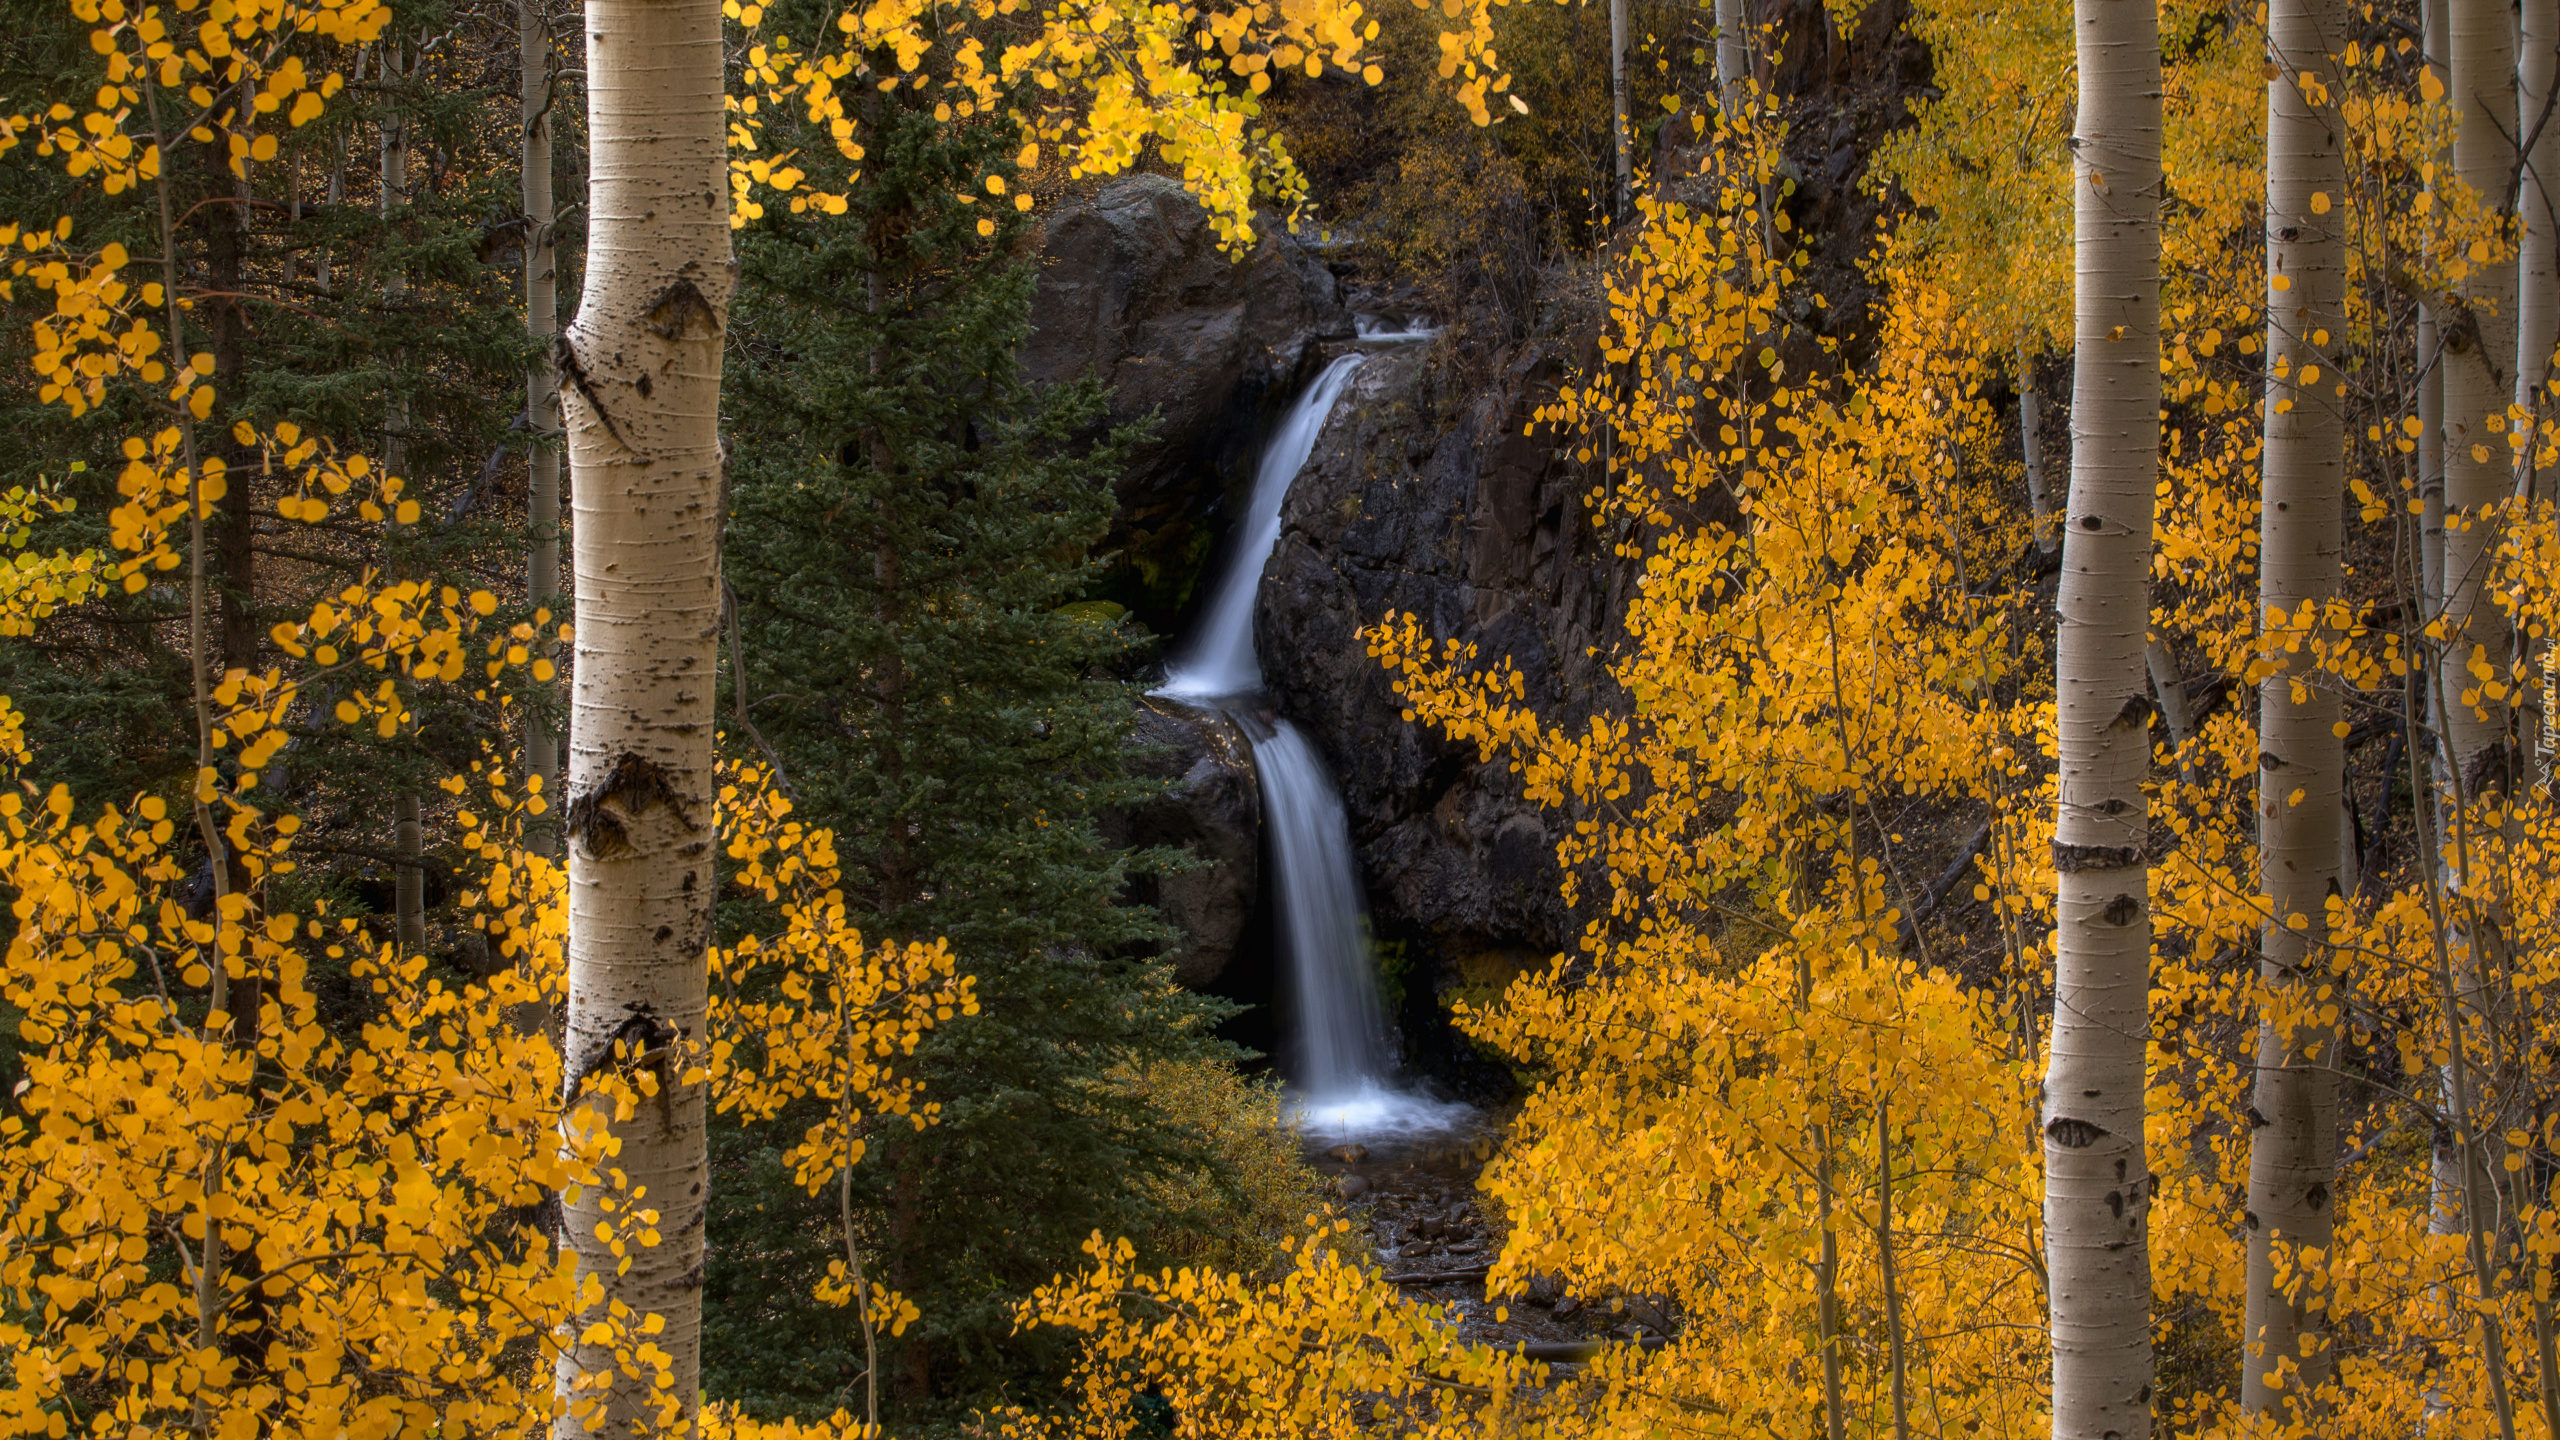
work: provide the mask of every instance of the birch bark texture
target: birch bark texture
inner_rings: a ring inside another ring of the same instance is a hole
[[[2445,432],[2444,628],[2447,642],[2439,677],[2449,771],[2442,778],[2461,800],[2473,797],[2506,743],[2506,705],[2483,688],[2508,657],[2508,629],[2501,611],[2486,598],[2486,581],[2495,546],[2494,504],[2512,492],[2514,462],[2506,434],[2516,330],[2517,263],[2512,250],[2492,241],[2486,262],[2475,260],[2463,275],[2439,324]],[[2448,7],[2450,101],[2458,115],[2453,145],[2455,173],[2490,211],[2503,212],[2512,203],[2517,105],[2514,7],[2503,0],[2452,0]],[[2459,869],[2458,851],[2447,851]]]
[[[526,413],[529,477],[528,594],[535,607],[553,610],[552,626],[563,618],[558,600],[560,519],[558,382],[548,350],[557,331],[556,214],[552,169],[553,45],[541,0],[519,0],[522,148],[519,195],[526,226],[524,241],[525,330],[542,350],[526,371]],[[559,743],[547,718],[538,711],[527,719],[525,739],[527,773],[539,777],[551,804],[558,803]],[[537,654],[550,653],[552,627],[538,625]],[[536,846],[547,853],[557,852],[547,831],[533,838]]]
[[[2250,1126],[2242,1399],[2245,1411],[2306,1421],[2332,1366],[2322,1324],[2329,1294],[2323,1269],[2304,1270],[2306,1250],[2325,1258],[2331,1243],[2337,1137],[2332,1026],[2318,1019],[2330,996],[2326,958],[2328,901],[2339,894],[2344,767],[2340,696],[2318,671],[2309,641],[2325,632],[2322,615],[2340,592],[2343,536],[2344,382],[2335,362],[2344,337],[2346,179],[2337,59],[2347,37],[2345,0],[2272,0],[2268,31],[2266,244],[2267,368],[2262,459],[2260,606],[2272,669],[2261,677],[2258,805],[2262,978],[2268,1011],[2260,1025]]]
[[[2076,281],[2072,458],[2058,608],[2057,667],[2059,790],[2055,858],[2058,885],[2054,1017],[2042,1104],[2055,1440],[2144,1440],[2152,1431],[2151,1283],[2147,1223],[2152,1186],[2144,1145],[2150,935],[2144,782],[2152,755],[2145,649],[2150,615],[2148,583],[2159,445],[2159,197],[2161,185],[2161,66],[2155,6],[2148,0],[2077,0],[2075,26],[2080,82],[2073,169]]]
[[[610,1067],[659,1097],[617,1123],[607,1105],[573,1106],[570,1120],[610,1125],[637,1209],[657,1211],[658,1244],[631,1248],[627,1270],[596,1233],[604,1198],[588,1188],[564,1208],[562,1234],[601,1299],[582,1316],[581,1327],[614,1302],[662,1319],[671,1397],[688,1429],[697,1407],[707,1157],[703,1086],[684,1082],[703,1029],[714,876],[713,710],[719,601],[718,413],[723,331],[734,284],[724,149],[721,14],[718,0],[589,0],[584,9],[590,137],[589,248],[579,312],[556,348],[571,471],[577,628],[565,818],[570,905],[565,1053],[570,1093]],[[653,1377],[616,1375],[609,1347],[580,1342],[559,1363],[559,1440],[601,1429],[626,1434],[653,1420]]]

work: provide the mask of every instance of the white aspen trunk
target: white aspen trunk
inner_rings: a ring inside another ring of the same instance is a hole
[[[2444,508],[2438,604],[2445,640],[2434,658],[2431,708],[2438,721],[2434,776],[2441,833],[2436,850],[2446,951],[2448,1043],[2462,1046],[2461,1026],[2479,1014],[2480,938],[2463,922],[2459,897],[2470,889],[2463,808],[2486,785],[2503,788],[2508,704],[2487,694],[2474,662],[2503,670],[2510,657],[2509,626],[2486,592],[2497,529],[2487,510],[2512,492],[2514,467],[2503,418],[2511,397],[2517,271],[2513,257],[2470,268],[2438,319],[2443,415]],[[2511,204],[2516,104],[2516,50],[2512,7],[2495,0],[2445,0],[2448,100],[2457,113],[2452,169],[2495,210]],[[2468,1225],[2482,1198],[2471,1194],[2475,1163],[2459,1157],[2434,1169],[2438,1214]],[[2453,1066],[2444,1078],[2449,1093],[2458,1087]],[[2487,1123],[2476,1116],[2456,1128]]]
[[[2145,0],[2077,0],[2075,25],[2081,78],[2073,173],[2077,273],[2073,444],[2057,639],[2059,802],[2054,850],[2058,883],[2054,1015],[2043,1101],[2054,1440],[2145,1440],[2150,1435],[2153,1369],[2147,1217],[2152,1185],[2144,1144],[2150,938],[2144,784],[2151,756],[2145,650],[2150,614],[2148,582],[2160,435],[2158,349],[2161,64],[2155,6]]]
[[[2443,715],[2450,772],[2439,779],[2468,799],[2480,769],[2506,741],[2506,703],[2480,692],[2475,703],[2462,703],[2463,691],[2481,691],[2481,681],[2468,669],[2475,656],[2503,670],[2509,654],[2506,620],[2484,595],[2496,534],[2484,510],[2511,492],[2514,466],[2503,419],[2512,395],[2517,269],[2513,257],[2472,266],[2452,298],[2452,315],[2439,319],[2443,379],[2447,524],[2444,540],[2445,630]],[[2453,162],[2456,173],[2495,210],[2507,207],[2516,154],[2510,129],[2517,111],[2513,7],[2502,0],[2450,0],[2450,101],[2458,113]],[[2459,871],[2462,856],[2450,846],[2445,859]]]
[[[2145,662],[2154,695],[2167,727],[2180,778],[2188,780],[2187,748],[2194,734],[2192,712],[2188,705],[2183,682],[2172,653],[2163,639],[2155,635],[2148,639],[2145,649]]]
[[[1721,107],[1728,117],[1737,114],[1744,103],[1749,71],[1744,0],[1715,0],[1714,11],[1716,22],[1715,75]]]
[[[2555,345],[2560,345],[2560,104],[2555,104],[2555,86],[2560,86],[2560,0],[2523,0],[2519,7],[2518,90],[2518,133],[2528,140],[2516,203],[2521,229],[2518,263],[2517,343],[2514,400],[2530,414],[2542,415]],[[2549,482],[2536,476],[2531,459],[2536,446],[2527,445],[2521,465],[2518,494],[2548,498]]]
[[[1610,0],[1611,54],[1611,74],[1617,217],[1621,225],[1632,225],[1631,199],[1632,193],[1631,137],[1629,131],[1629,110],[1625,64],[1628,41],[1627,0]]]
[[[345,129],[333,126],[330,135],[331,164],[325,193],[327,206],[332,213],[343,203],[347,145]],[[330,249],[323,245],[316,260],[314,275],[316,286],[324,296],[333,293],[333,269]],[[360,51],[355,70],[355,79],[361,82],[363,57]]]
[[[615,1070],[661,1097],[610,1128],[621,1145],[615,1164],[655,1213],[659,1244],[631,1247],[627,1273],[595,1231],[604,1214],[591,1187],[563,1205],[563,1240],[608,1301],[665,1318],[655,1342],[670,1356],[668,1386],[615,1374],[610,1345],[575,1344],[562,1355],[557,1384],[574,1406],[582,1374],[604,1389],[601,1415],[563,1412],[554,1434],[574,1440],[596,1427],[627,1435],[652,1418],[652,1395],[671,1401],[688,1427],[698,1406],[704,1211],[708,1179],[703,1088],[681,1082],[703,1033],[714,874],[713,709],[720,602],[718,413],[723,331],[734,285],[724,143],[722,21],[718,0],[589,0],[584,10],[591,171],[588,261],[579,309],[557,351],[569,445],[577,622],[565,818],[571,907],[564,1053],[573,1090],[584,1076]],[[612,1112],[597,1105],[579,1112],[602,1125]]]
[[[2417,475],[2421,504],[2419,544],[2422,616],[2430,622],[2440,614],[2445,597],[2444,576],[2444,513],[2445,509],[2443,359],[2435,305],[2421,305],[2418,320],[2417,351],[2421,368],[2417,405],[2422,430],[2417,451]],[[2429,724],[2437,724],[2430,686]]]
[[[2346,180],[2336,58],[2346,38],[2345,0],[2275,0],[2270,7],[2266,223],[2268,380],[2265,399],[2259,609],[2268,632],[2287,631],[2305,606],[2324,611],[2341,587],[2344,382],[2334,363],[2344,341]],[[2271,1016],[2260,1028],[2250,1128],[2250,1173],[2244,1222],[2247,1272],[2242,1375],[2243,1409],[2307,1422],[2332,1366],[2323,1327],[2328,1286],[2315,1280],[2278,1281],[2279,1264],[2331,1245],[2337,1136],[2331,1026]],[[2259,881],[2269,918],[2262,925],[2262,977],[2278,1011],[2318,1005],[2326,985],[2327,900],[2339,894],[2344,775],[2339,698],[2304,646],[2260,682]]]
[[[2448,597],[2445,564],[2445,357],[2439,304],[2421,305],[2417,345],[2421,371],[2418,403],[2421,423],[2418,458],[2421,505],[2422,623],[2430,623],[2443,614]],[[2449,1128],[2439,1130],[2431,1154],[2429,1234],[2444,1236],[2460,1234],[2464,1189],[2459,1153]],[[2412,738],[2413,768],[2422,749],[2433,804],[2422,798],[2412,803],[2424,838],[2442,813],[2441,798],[2445,793],[2442,698],[2430,667],[2424,716],[2430,741],[2422,747]],[[2425,0],[2421,11],[2427,67],[2450,96],[2448,0]],[[2443,1409],[2442,1395],[2431,1385],[2426,1408],[2431,1420]],[[2440,1297],[2450,1323],[2459,1301],[2449,1289]],[[2451,173],[2451,155],[2439,152],[2438,174]],[[2430,868],[2435,868],[2436,843],[2424,842]]]
[[[2536,456],[2548,436],[2553,413],[2547,388],[2555,343],[2560,345],[2560,212],[2560,105],[2553,102],[2560,73],[2560,0],[2522,0],[2518,10],[2518,134],[2526,142],[2517,200],[2521,230],[2518,265],[2517,339],[2514,402],[2533,421],[2528,441],[2516,454],[2515,496],[2528,500],[2552,498],[2553,485],[2547,473],[2537,473]],[[2551,640],[2518,641],[2520,727],[2528,772],[2520,781],[2528,788],[2549,778],[2553,758],[2543,743],[2549,718],[2542,675]]]
[[[2041,406],[2033,357],[2028,345],[2022,341],[2016,351],[2022,455],[2029,494],[2035,543],[2048,556],[2060,551],[2062,540],[2044,460],[2041,427]]]
[[[519,0],[522,135],[521,202],[526,228],[524,243],[526,330],[542,349],[526,372],[529,485],[528,595],[534,606],[554,611],[550,624],[537,624],[536,655],[549,655],[560,614],[558,587],[560,518],[557,379],[548,351],[557,329],[556,210],[552,184],[551,73],[552,42],[538,0]],[[527,772],[539,778],[551,804],[558,804],[559,744],[548,721],[537,715],[528,718],[525,740]],[[532,838],[540,853],[558,853],[548,827]]]

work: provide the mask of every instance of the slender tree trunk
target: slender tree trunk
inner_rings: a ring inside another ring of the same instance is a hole
[[[2503,417],[2512,397],[2517,271],[2512,255],[2470,268],[2453,298],[2453,315],[2439,322],[2443,369],[2447,522],[2444,546],[2447,652],[2444,721],[2451,774],[2443,778],[2466,796],[2472,793],[2507,736],[2506,704],[2487,695],[2470,667],[2475,658],[2502,669],[2509,655],[2507,623],[2485,590],[2497,535],[2486,510],[2511,492],[2514,467]],[[2516,158],[2510,127],[2517,112],[2513,8],[2500,0],[2450,0],[2450,99],[2458,114],[2454,145],[2454,170],[2489,206],[2504,209]],[[2461,854],[2450,850],[2447,856],[2459,870]],[[2476,692],[2475,702],[2463,702],[2464,691]]]
[[[2146,641],[2144,656],[2155,699],[2164,718],[2180,779],[2188,779],[2187,746],[2195,733],[2192,712],[2188,705],[2183,680],[2168,644],[2157,635]]]
[[[2517,343],[2514,400],[2530,414],[2542,416],[2555,345],[2560,345],[2560,102],[2555,102],[2555,86],[2560,86],[2560,0],[2522,0],[2518,12],[2518,133],[2527,142],[2516,201],[2521,230],[2518,264]],[[2527,445],[2519,462],[2518,495],[2549,499],[2550,482],[2537,474],[2532,458],[2537,446]]]
[[[2420,545],[2422,613],[2430,620],[2440,613],[2444,600],[2444,530],[2445,508],[2443,357],[2436,306],[2422,305],[2418,320],[2417,348],[2421,369],[2417,407],[2422,430],[2417,455],[2417,477],[2421,504]],[[2428,712],[2430,727],[2441,723],[2434,713],[2432,688]]]
[[[2054,1016],[2044,1097],[2046,1246],[2053,1355],[2053,1434],[2057,1440],[2144,1440],[2151,1432],[2152,1359],[2147,1215],[2152,1185],[2144,1148],[2149,932],[2144,781],[2151,756],[2145,650],[2150,614],[2148,581],[2159,444],[2158,307],[2161,71],[2155,8],[2145,0],[2077,0],[2080,90],[2073,176],[2077,269],[2073,444],[2057,642],[2059,805],[2054,850],[2058,883]]]
[[[2046,467],[2041,430],[2041,403],[2033,355],[2023,340],[2015,351],[2022,453],[2029,496],[2035,544],[2046,555],[2057,554],[2063,542]]]
[[[558,350],[573,489],[577,624],[566,821],[570,903],[566,1045],[570,1084],[614,1068],[663,1097],[618,1123],[604,1106],[578,1106],[576,1116],[609,1127],[621,1146],[614,1164],[658,1215],[659,1244],[632,1250],[627,1271],[597,1233],[601,1195],[589,1186],[564,1204],[563,1237],[603,1297],[584,1319],[599,1319],[610,1301],[666,1320],[654,1342],[669,1355],[667,1386],[616,1374],[611,1345],[575,1344],[561,1358],[558,1387],[571,1405],[554,1427],[561,1440],[586,1434],[580,1377],[602,1388],[604,1428],[628,1433],[664,1398],[688,1425],[698,1405],[704,1207],[708,1177],[703,1087],[685,1081],[702,1034],[713,892],[713,714],[719,608],[718,405],[723,333],[733,287],[724,144],[721,12],[716,0],[588,0],[584,13],[590,123],[590,250],[580,307]]]
[[[2518,12],[2518,133],[2525,143],[2517,201],[2521,229],[2518,268],[2517,339],[2514,402],[2533,421],[2527,443],[2516,452],[2515,496],[2527,500],[2553,498],[2550,476],[2537,470],[2536,456],[2548,441],[2553,414],[2548,387],[2555,344],[2560,344],[2560,100],[2554,96],[2560,73],[2560,0],[2522,0]],[[2545,637],[2518,642],[2520,727],[2527,772],[2522,781],[2527,787],[2549,778],[2553,758],[2545,746],[2548,699],[2541,675],[2552,641]]]
[[[2508,623],[2486,592],[2498,530],[2490,508],[2512,493],[2514,469],[2503,418],[2511,396],[2517,273],[2514,259],[2493,260],[2469,269],[2437,320],[2444,490],[2436,614],[2444,639],[2431,656],[2430,708],[2435,718],[2436,859],[2445,929],[2448,1043],[2459,1051],[2465,1019],[2481,1017],[2485,936],[2472,922],[2480,913],[2475,877],[2468,873],[2465,805],[2486,789],[2506,788],[2508,704],[2486,692],[2484,671],[2502,670],[2511,658]],[[2451,169],[2494,209],[2506,206],[2515,163],[2516,55],[2512,8],[2496,0],[2443,0],[2447,98],[2457,115]],[[2434,1170],[2436,1224],[2468,1224],[2479,1212],[2476,1163],[2464,1153],[2439,1157]],[[2491,1116],[2458,1120],[2456,1131],[2502,1129]],[[2443,1074],[2448,1095],[2460,1089],[2459,1063]]]
[[[1880,1091],[1877,1103],[1879,1224],[1878,1231],[1879,1257],[1887,1335],[1891,1398],[1895,1440],[1910,1440],[1907,1356],[1904,1343],[1901,1296],[1896,1277],[1892,1205],[1894,1137],[1888,1100]]]
[[[1628,43],[1628,0],[1610,0],[1609,10],[1611,34],[1611,74],[1615,173],[1616,179],[1615,212],[1621,226],[1632,224],[1632,178],[1630,116],[1625,68]]]
[[[1738,113],[1744,103],[1749,71],[1744,0],[1715,0],[1714,10],[1716,22],[1715,75],[1721,108],[1728,117]]]
[[[226,492],[218,513],[218,653],[222,669],[255,669],[260,639],[256,602],[254,450],[236,442],[223,425],[212,447],[226,464]],[[214,295],[203,303],[219,396],[233,401],[242,395],[247,361],[247,323],[241,296],[248,281],[249,212],[247,184],[223,173],[219,161],[207,160],[208,202],[226,180],[236,203],[228,206],[208,204],[200,211],[206,232],[206,286]]]
[[[558,382],[548,349],[557,329],[555,206],[552,181],[552,44],[539,0],[519,0],[522,135],[521,202],[526,228],[524,243],[526,332],[542,349],[527,371],[526,415],[529,475],[528,595],[535,607],[555,612],[548,623],[537,622],[536,655],[548,657],[559,620],[558,587],[560,520]],[[525,766],[557,804],[559,745],[548,718],[539,709],[527,718]],[[546,826],[530,839],[537,852],[556,855],[555,833]]]
[[[402,950],[415,952],[425,944],[424,868],[418,862],[423,850],[423,828],[420,802],[415,794],[402,792],[393,799],[393,849],[403,862],[395,867],[395,936]],[[399,217],[407,207],[409,154],[404,118],[395,104],[380,129],[378,214],[387,222]],[[410,417],[406,398],[397,392],[402,381],[395,372],[392,397],[386,402],[382,462],[386,474],[404,481],[409,480],[405,441]],[[404,69],[398,40],[386,40],[380,68],[384,82],[394,82]],[[383,283],[385,295],[395,308],[407,290],[405,276],[396,264],[389,267]]]
[[[1843,1342],[1839,1284],[1838,1240],[1834,1220],[1833,1178],[1827,1126],[1815,1126],[1814,1139],[1818,1156],[1816,1177],[1819,1231],[1816,1276],[1818,1326],[1827,1440],[1846,1440],[1847,1420],[1841,1347]]]
[[[2304,1251],[2331,1247],[2337,1100],[2329,1061],[2335,1027],[2293,1016],[2317,1011],[2327,995],[2327,902],[2339,894],[2344,774],[2339,698],[2304,644],[2260,682],[2259,881],[2269,915],[2262,927],[2262,975],[2273,1014],[2261,1025],[2251,1114],[2250,1174],[2244,1223],[2247,1261],[2242,1388],[2244,1410],[2305,1420],[2332,1367],[2323,1325],[2327,1304],[2326,1278],[2301,1272]],[[2323,613],[2341,585],[2344,384],[2335,360],[2344,343],[2345,171],[2336,58],[2346,37],[2345,0],[2274,0],[2269,13],[2266,384],[2260,555],[2260,612],[2268,634],[2291,637],[2302,612]]]

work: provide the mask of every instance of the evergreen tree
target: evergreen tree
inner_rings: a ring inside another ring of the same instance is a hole
[[[522,593],[524,451],[517,384],[526,351],[517,299],[511,98],[479,82],[503,34],[480,7],[434,1],[400,7],[399,41],[364,50],[361,83],[309,125],[254,113],[229,120],[251,155],[235,173],[223,158],[232,132],[174,147],[169,158],[187,352],[211,355],[218,404],[200,428],[209,450],[230,468],[208,527],[209,665],[257,671],[279,660],[268,631],[371,571],[510,598]],[[26,717],[41,779],[69,783],[83,804],[124,803],[139,789],[181,797],[193,780],[183,586],[172,571],[136,594],[115,590],[0,644],[0,682]],[[331,688],[317,686],[282,762],[261,777],[264,796],[304,816],[303,865],[282,890],[330,897],[340,912],[391,907],[394,796],[433,796],[433,783],[481,758],[483,739],[512,727],[499,702],[552,704],[547,688],[399,678],[402,705],[422,722],[389,740],[330,721]],[[169,423],[138,391],[118,387],[86,415],[40,401],[23,360],[47,299],[22,286],[0,309],[0,486],[56,482],[78,507],[48,522],[39,550],[107,544],[123,438]],[[417,509],[408,523],[385,527],[344,500],[326,521],[283,520],[275,508],[291,481],[232,433],[242,422],[272,431],[282,423],[394,465]],[[80,102],[100,87],[99,57],[54,6],[12,0],[0,10],[0,92]],[[69,183],[55,166],[0,166],[0,198],[10,214],[72,213],[77,245],[116,241],[137,255],[160,251],[152,209]],[[313,74],[357,64],[357,54],[302,37],[294,50]],[[432,844],[423,867],[437,903],[458,851]],[[429,928],[436,949],[453,939],[442,922]]]
[[[1017,371],[1035,274],[1024,258],[1028,224],[1011,202],[1019,135],[1009,125],[937,116],[912,89],[874,99],[861,175],[817,178],[851,190],[848,215],[770,213],[744,233],[730,422],[735,439],[726,559],[744,651],[752,743],[771,746],[808,822],[836,830],[850,903],[875,938],[948,938],[982,996],[982,1014],[935,1030],[913,1062],[942,1118],[924,1131],[890,1125],[857,1173],[869,1272],[915,1301],[923,1315],[884,1359],[884,1388],[913,1418],[927,1399],[984,1392],[1042,1363],[1011,1335],[1011,1305],[1033,1286],[1077,1265],[1089,1233],[1146,1235],[1158,1220],[1149,1180],[1198,1163],[1196,1134],[1147,1105],[1135,1082],[1157,1065],[1214,1054],[1222,1003],[1182,992],[1147,954],[1162,930],[1148,910],[1121,903],[1128,870],[1159,860],[1106,848],[1094,817],[1143,793],[1122,765],[1135,691],[1122,677],[1144,637],[1083,594],[1095,577],[1125,433],[1094,441],[1105,403],[1093,385],[1035,392]],[[862,1347],[850,1313],[818,1309],[808,1284],[842,1248],[835,1198],[794,1192],[765,1135],[796,1136],[806,1119],[785,1114],[771,1131],[726,1133],[712,1211],[710,1390],[773,1408],[826,1407],[860,1376]]]

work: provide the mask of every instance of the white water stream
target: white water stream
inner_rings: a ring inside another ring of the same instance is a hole
[[[1304,733],[1288,720],[1256,714],[1247,702],[1263,685],[1253,637],[1253,616],[1263,570],[1277,544],[1286,495],[1363,356],[1349,353],[1332,362],[1286,414],[1260,457],[1248,509],[1237,525],[1239,544],[1187,644],[1156,694],[1231,711],[1251,741],[1270,844],[1280,945],[1293,991],[1297,1027],[1290,1043],[1294,1109],[1310,1133],[1330,1137],[1412,1134],[1447,1128],[1470,1111],[1390,1086],[1392,1047],[1378,995],[1375,959],[1348,826],[1338,788]]]
[[[1293,406],[1267,443],[1259,460],[1247,509],[1235,529],[1238,545],[1183,651],[1169,664],[1166,682],[1156,693],[1178,699],[1205,700],[1245,696],[1260,690],[1262,681],[1253,636],[1254,611],[1262,574],[1280,534],[1282,508],[1289,488],[1307,460],[1334,405],[1365,357],[1348,353],[1332,362]]]

